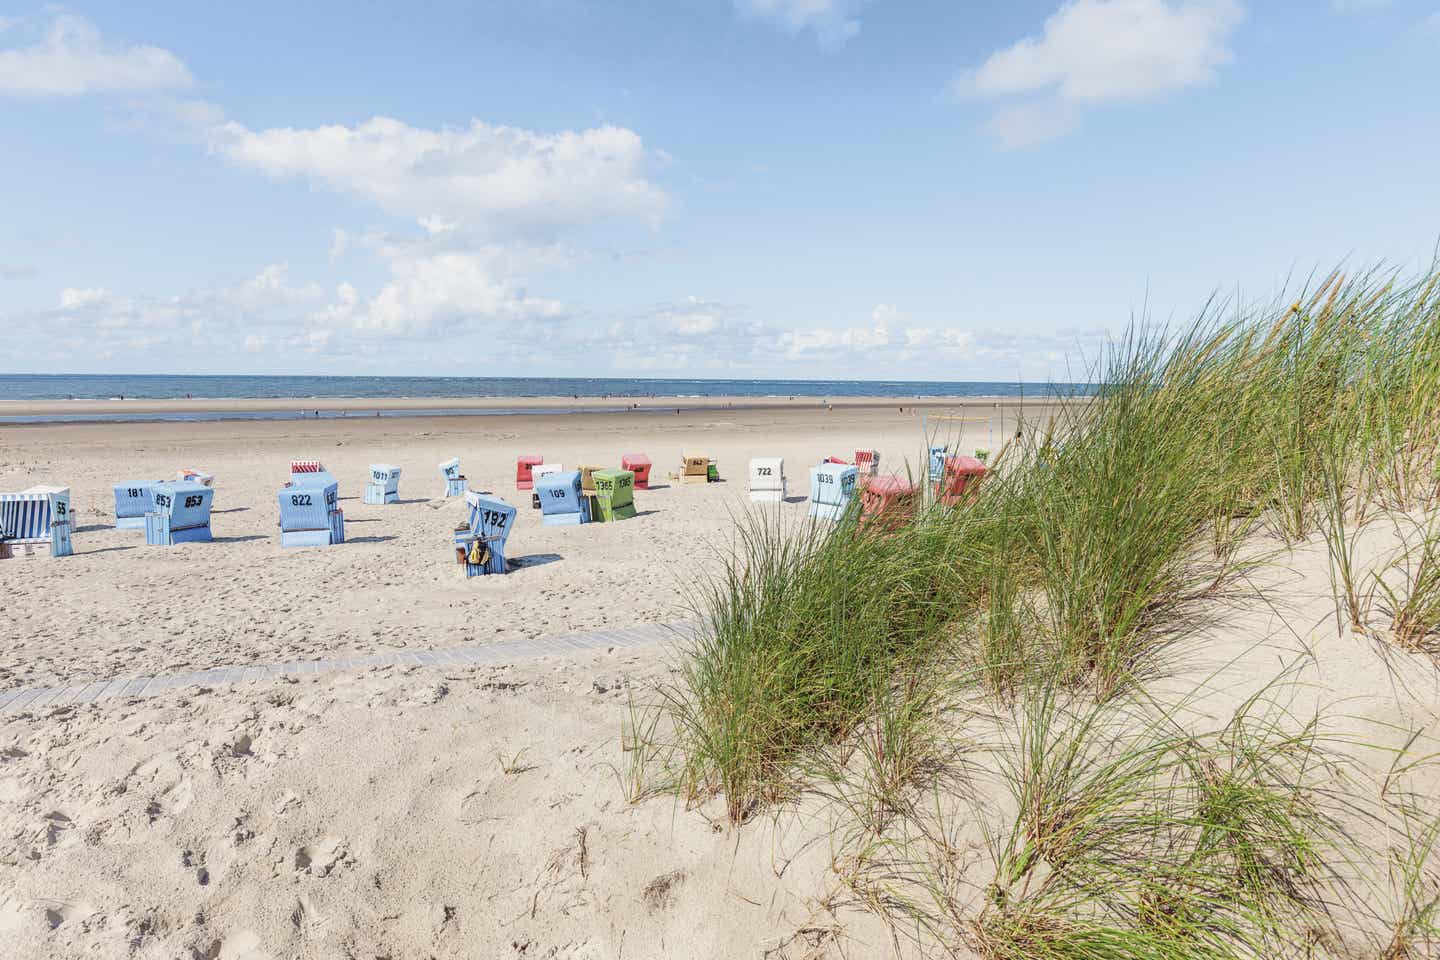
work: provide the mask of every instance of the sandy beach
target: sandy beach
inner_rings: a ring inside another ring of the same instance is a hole
[[[367,957],[855,957],[911,954],[865,905],[837,850],[839,811],[822,796],[807,796],[739,828],[726,825],[719,799],[695,809],[655,790],[622,747],[634,705],[674,674],[672,652],[660,644],[472,667],[385,667],[168,691],[157,696],[23,711],[0,717],[0,931],[13,957],[200,958],[215,960]],[[826,455],[877,447],[887,470],[916,465],[920,420],[893,404],[612,415],[55,425],[0,428],[1,489],[50,480],[69,484],[79,519],[73,558],[0,563],[9,643],[0,667],[0,689],[392,650],[451,649],[687,617],[686,593],[730,545],[736,516],[749,509],[744,468],[753,454],[785,457],[792,498],[777,509],[800,520],[806,468]],[[1402,666],[1335,628],[1323,544],[1311,543],[1274,568],[1262,595],[1223,607],[1185,649],[1182,669],[1153,688],[1180,696],[1200,682],[1215,689],[1197,709],[1221,716],[1287,664],[1308,662],[1302,712],[1337,704],[1379,744],[1400,741],[1399,724],[1433,725],[1440,711],[1436,674]],[[614,525],[546,528],[514,485],[514,457],[533,452],[565,465],[613,463],[632,450],[652,456],[655,489],[637,492],[638,518]],[[140,532],[113,530],[111,486],[124,478],[169,477],[182,465],[215,472],[214,543],[148,549]],[[464,509],[440,497],[439,460],[460,455],[471,486],[521,504],[508,576],[464,580],[453,565],[448,538]],[[281,550],[274,502],[292,457],[318,457],[340,480],[349,542],[333,548]],[[402,465],[401,503],[367,507],[359,498],[368,463]],[[685,448],[715,456],[725,483],[690,486],[666,480]],[[971,823],[955,837],[961,861],[979,860],[985,836]],[[973,423],[959,445],[984,446],[987,425]],[[1380,537],[1366,555],[1392,547]]]
[[[787,518],[804,516],[808,467],[829,455],[852,456],[855,448],[879,448],[885,468],[913,469],[922,447],[919,416],[894,406],[827,409],[532,416],[0,426],[0,490],[53,481],[70,486],[76,519],[75,556],[62,563],[30,564],[7,592],[7,616],[18,625],[11,654],[0,667],[0,685],[25,685],[143,670],[152,673],[400,648],[425,649],[684,617],[685,591],[708,560],[728,549],[734,518],[749,508],[745,472],[752,455],[785,457],[792,501],[780,506]],[[652,490],[637,491],[638,518],[615,526],[545,527],[515,483],[515,457],[533,452],[565,466],[616,465],[625,452],[645,452],[654,462]],[[126,479],[172,478],[181,466],[216,473],[212,543],[147,550],[142,532],[113,530],[113,486]],[[507,549],[518,568],[506,578],[459,580],[448,545],[451,532],[466,516],[460,500],[445,501],[437,463],[459,455],[471,489],[496,493],[523,508]],[[280,549],[275,495],[287,479],[291,457],[317,457],[338,478],[348,537],[343,549]],[[370,462],[396,463],[403,471],[398,504],[370,507],[360,500]],[[685,448],[715,457],[724,483],[697,486],[669,482]],[[961,444],[986,445],[988,423],[972,423]],[[1011,430],[1018,407],[1003,407]]]

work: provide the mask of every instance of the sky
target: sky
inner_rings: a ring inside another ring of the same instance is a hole
[[[1184,323],[1216,298],[1227,306],[1269,302],[1330,267],[1420,270],[1432,262],[1440,228],[1440,0],[1009,0],[669,0],[196,4],[188,1],[18,6],[0,0],[0,372],[1041,380],[1077,377],[1130,322]]]

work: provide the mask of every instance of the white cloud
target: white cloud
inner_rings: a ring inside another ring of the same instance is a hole
[[[186,66],[172,52],[153,46],[135,45],[125,46],[107,43],[93,24],[78,15],[62,14],[55,19],[43,38],[33,46],[0,50],[0,93],[23,96],[73,96],[90,93],[147,92],[188,87],[193,80]]]
[[[860,32],[860,24],[857,14],[864,0],[734,0],[736,9],[744,15],[773,22],[790,32],[797,34],[807,30],[812,31],[823,46],[839,46]]]
[[[530,295],[518,275],[521,257],[516,250],[497,246],[444,250],[421,244],[385,244],[377,251],[387,262],[392,279],[372,297],[363,298],[349,282],[339,285],[332,302],[308,317],[309,330],[328,333],[323,346],[330,348],[344,343],[352,337],[385,339],[432,340],[459,333],[497,327],[519,339],[536,336],[532,322],[552,320],[564,314],[560,302]]]
[[[337,125],[306,129],[278,128],[254,131],[232,121],[209,129],[210,149],[235,163],[280,179],[305,179],[373,203],[386,212],[429,225],[461,224],[492,235],[525,230],[567,228],[610,219],[657,220],[665,212],[667,196],[650,178],[650,169],[663,160],[647,151],[638,134],[617,126],[548,134],[474,121],[467,127],[434,130],[414,127],[395,119],[377,117],[352,127]]]
[[[518,348],[540,345],[568,311],[559,301],[529,292],[528,275],[571,260],[559,238],[602,221],[625,220],[654,224],[664,213],[668,199],[650,173],[669,159],[661,152],[648,150],[636,132],[613,126],[549,134],[473,121],[462,128],[425,129],[381,116],[354,126],[252,130],[231,121],[200,126],[211,150],[234,163],[279,179],[300,178],[357,198],[419,226],[421,234],[402,237],[379,231],[358,235],[335,229],[329,251],[331,263],[364,250],[380,261],[389,277],[372,295],[351,282],[339,284],[329,302],[311,312],[278,343],[332,356],[376,350],[385,341],[425,342],[480,332]]]
[[[60,307],[65,310],[85,308],[104,303],[110,300],[111,296],[110,292],[103,288],[67,288],[61,291],[60,300]]]
[[[989,125],[992,132],[1009,145],[1025,145],[1065,134],[1077,126],[1079,106],[1151,99],[1212,82],[1218,68],[1234,59],[1228,40],[1245,15],[1236,0],[1069,0],[1045,21],[1041,36],[1025,38],[995,53],[955,82],[955,91],[962,96],[986,99],[1028,96],[1039,98],[1000,110]]]
[[[615,373],[708,376],[818,376],[868,379],[984,376],[999,380],[1021,375],[1044,377],[1046,371],[1062,369],[1066,358],[1081,350],[1096,352],[1106,333],[1099,330],[1066,330],[1051,334],[1011,333],[952,325],[915,323],[896,305],[882,303],[871,309],[868,324],[790,328],[752,316],[750,310],[738,305],[692,297],[682,302],[661,305],[631,318],[570,330],[555,360],[583,357],[593,364],[604,358]]]
[[[0,325],[16,333],[16,344],[0,345],[0,357],[36,350],[48,359],[72,360],[79,355],[101,359],[125,355],[152,364],[158,355],[172,357],[192,352],[207,359],[236,349],[255,350],[268,341],[262,328],[273,327],[282,333],[298,311],[321,302],[324,292],[314,284],[292,286],[285,264],[275,264],[241,282],[165,297],[118,294],[102,287],[67,287],[59,293],[57,308],[0,316]],[[33,363],[36,357],[18,356],[24,363]]]
[[[1044,99],[1002,107],[983,126],[1002,146],[1011,149],[1020,149],[1061,137],[1073,131],[1079,125],[1080,111],[1075,105],[1056,99]]]

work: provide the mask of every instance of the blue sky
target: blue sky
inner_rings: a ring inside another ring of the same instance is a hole
[[[260,373],[1061,379],[1132,317],[1189,318],[1214,292],[1243,302],[1274,298],[1286,280],[1339,264],[1426,265],[1440,233],[1440,0],[1077,0],[994,4],[892,0],[733,0],[198,4],[177,2],[0,7],[0,371],[14,372]]]

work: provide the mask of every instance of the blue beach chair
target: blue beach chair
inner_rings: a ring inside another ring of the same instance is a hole
[[[948,446],[936,445],[929,448],[928,476],[931,483],[938,483],[943,479],[945,471],[945,463],[949,456]]]
[[[152,486],[153,507],[145,516],[146,541],[148,545],[167,546],[192,542],[208,542],[212,540],[210,522],[214,490],[194,481],[160,482]]]
[[[535,493],[540,502],[542,514],[542,525],[577,525],[590,522],[589,501],[583,494],[581,472],[576,470],[548,474],[535,480]]]
[[[152,487],[161,481],[155,480],[128,480],[114,485],[115,511],[115,528],[144,530],[145,526],[145,515],[151,511],[153,504]]]
[[[327,546],[345,542],[343,513],[338,507],[338,483],[326,473],[311,473],[286,486],[277,494],[282,547]]]
[[[447,498],[464,496],[466,489],[466,479],[460,471],[460,458],[453,458],[438,465],[445,484],[444,497]]]
[[[465,497],[469,515],[468,524],[455,532],[454,542],[466,577],[505,573],[507,569],[505,554],[506,544],[517,515],[517,508],[500,498],[467,491]],[[471,562],[471,555],[482,554],[482,562]]]
[[[49,485],[36,485],[19,492],[0,494],[0,557],[39,556],[63,557],[72,555],[70,493],[69,488]]]
[[[842,517],[854,496],[858,471],[854,465],[826,463],[810,469],[809,517],[835,521]]]
[[[364,504],[382,505],[399,501],[398,486],[401,474],[401,467],[387,464],[371,464],[370,469],[370,479],[365,488],[364,495]]]

